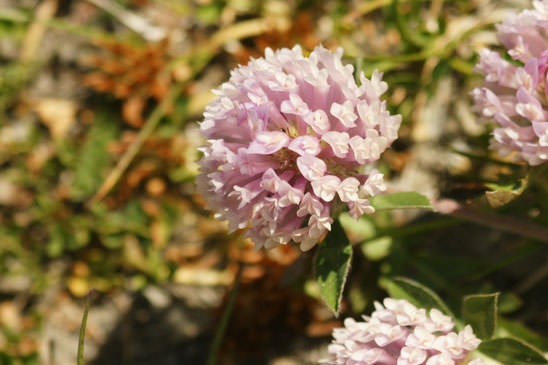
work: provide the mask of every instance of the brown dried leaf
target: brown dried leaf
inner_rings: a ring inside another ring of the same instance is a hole
[[[43,123],[47,126],[51,133],[53,138],[57,140],[64,138],[76,119],[76,114],[78,109],[78,105],[74,101],[63,99],[46,98],[37,100],[34,104],[34,109],[37,113]]]
[[[147,192],[152,196],[156,197],[160,196],[165,192],[166,188],[166,184],[164,180],[160,178],[156,177],[147,181],[146,188]]]
[[[521,194],[511,191],[499,190],[497,191],[485,191],[486,198],[490,206],[494,208],[498,208],[508,203]]]
[[[100,72],[93,72],[83,76],[83,84],[97,91],[102,92],[106,92],[115,88],[116,83],[113,79],[105,75]]]
[[[9,328],[11,330],[17,332],[21,330],[22,326],[22,317],[19,309],[13,302],[9,301],[0,302],[0,326]]]
[[[122,115],[125,121],[132,126],[136,127],[140,127],[144,124],[143,111],[146,104],[145,100],[139,96],[135,96],[128,99],[123,103],[122,110]]]

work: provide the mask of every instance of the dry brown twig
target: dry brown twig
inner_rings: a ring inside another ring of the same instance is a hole
[[[35,12],[35,18],[29,27],[28,31],[23,41],[20,56],[20,60],[23,62],[28,62],[32,60],[39,46],[47,27],[47,21],[53,17],[58,7],[58,0],[44,0],[37,8]]]

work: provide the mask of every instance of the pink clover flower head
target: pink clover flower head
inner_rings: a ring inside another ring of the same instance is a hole
[[[254,241],[257,248],[268,248],[293,241],[299,243],[303,251],[312,248],[331,227],[333,207],[344,204],[355,218],[374,211],[368,198],[386,190],[382,174],[370,167],[367,171],[363,165],[372,165],[396,138],[401,121],[401,115],[390,115],[381,96],[388,87],[377,70],[369,80],[361,73],[359,87],[354,78],[354,66],[341,63],[342,49],[338,49],[333,53],[321,46],[317,47],[305,58],[299,45],[291,49],[266,50],[264,58],[251,59],[248,65],[233,69],[229,81],[213,92],[219,96],[207,106],[200,128],[209,143],[200,149],[203,155],[200,161],[201,173],[197,178],[198,188],[211,209],[217,212],[219,218],[228,220],[231,230],[248,228],[246,235]]]
[[[398,300],[391,298],[386,298],[382,304],[378,302],[374,303],[376,309],[370,317],[363,316],[364,321],[357,321],[348,317],[344,322],[344,327],[334,329],[332,342],[328,347],[329,358],[320,362],[324,364],[335,365],[368,365],[372,364],[383,365],[483,365],[483,361],[480,357],[469,361],[468,353],[476,349],[481,342],[474,334],[469,325],[458,333],[453,331],[454,324],[451,318],[435,308],[428,312],[424,309],[418,308],[405,300]]]
[[[499,40],[506,49],[507,55],[516,61],[512,63],[493,50],[484,49],[479,52],[480,59],[474,70],[484,75],[484,85],[472,91],[476,109],[485,119],[495,123],[490,146],[503,156],[511,155],[517,161],[525,161],[531,165],[538,165],[548,161],[548,12],[548,0],[533,1],[534,9],[525,10],[520,13],[510,16],[497,26]]]

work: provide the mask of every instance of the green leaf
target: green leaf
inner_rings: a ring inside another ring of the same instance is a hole
[[[504,364],[519,365],[539,365],[548,364],[548,361],[544,355],[537,349],[523,341],[511,338],[498,338],[484,341],[479,345],[478,350],[489,357]]]
[[[0,364],[5,365],[13,365],[14,363],[14,362],[11,356],[6,353],[2,351],[0,351]]]
[[[497,308],[499,293],[495,293],[491,294],[482,294],[466,296],[463,301],[462,310],[462,316],[464,321],[472,326],[475,334],[482,340],[490,339],[493,335],[495,331],[497,322]]]
[[[427,309],[436,308],[440,310],[454,318],[453,314],[448,307],[438,295],[430,289],[419,283],[410,279],[402,277],[396,277],[389,279],[385,279],[385,289],[387,290],[391,297],[399,299],[404,299],[418,307]]]
[[[486,198],[488,202],[492,207],[497,208],[506,204],[522,194],[526,187],[528,182],[528,178],[523,178],[518,180],[499,184],[491,183],[484,184],[491,190],[485,192]]]
[[[77,200],[85,199],[95,192],[99,187],[103,181],[103,175],[109,167],[112,157],[107,148],[108,144],[118,136],[118,126],[116,121],[113,116],[106,112],[98,112],[91,127],[86,140],[78,157],[74,175],[74,181],[72,187],[72,196]]]
[[[399,192],[395,193],[375,196],[370,198],[369,199],[373,207],[377,210],[404,209],[416,208],[425,209],[433,209],[431,203],[427,197],[415,192]]]
[[[218,22],[223,10],[224,5],[222,1],[213,1],[208,4],[199,6],[196,12],[196,16],[198,20],[207,25],[214,24]]]
[[[315,275],[322,297],[328,306],[334,313],[337,317],[340,309],[340,304],[345,283],[349,270],[352,257],[352,247],[343,229],[338,220],[335,220],[330,231],[324,240],[319,246],[315,262]]]
[[[517,295],[511,292],[505,292],[500,295],[498,302],[498,310],[499,314],[510,313],[515,311],[519,309],[523,304],[523,300]]]
[[[351,308],[354,313],[362,313],[366,310],[368,302],[368,296],[365,292],[362,287],[358,285],[354,285],[354,286],[349,288],[348,293],[348,298]]]
[[[496,336],[505,337],[514,337],[523,340],[544,352],[548,351],[548,340],[547,338],[536,333],[531,330],[518,321],[509,320],[504,318],[499,318],[496,332]]]
[[[388,236],[381,236],[381,237],[369,240],[361,244],[361,249],[366,258],[372,261],[377,261],[381,260],[390,254],[393,243],[392,237]]]
[[[340,214],[338,219],[348,236],[351,241],[354,239],[356,242],[371,238],[375,236],[375,226],[369,217],[365,215],[362,216],[357,220],[350,216],[348,212],[344,212]]]
[[[85,226],[84,227],[85,221],[80,217],[76,217],[71,220],[63,222],[52,223],[49,227],[50,239],[46,247],[46,251],[49,257],[59,257],[66,250],[77,250],[85,246],[89,241],[89,232]]]

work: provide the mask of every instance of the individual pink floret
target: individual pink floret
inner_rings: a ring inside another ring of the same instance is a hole
[[[201,173],[197,178],[198,189],[219,218],[228,220],[231,230],[248,228],[247,234],[255,243],[257,248],[269,248],[293,241],[299,243],[302,250],[309,250],[331,229],[333,209],[337,205],[346,205],[354,218],[374,211],[368,198],[384,191],[383,174],[369,167],[397,137],[402,116],[390,114],[380,97],[387,89],[381,73],[375,72],[369,80],[362,73],[360,87],[355,83],[353,66],[341,63],[342,49],[338,49],[333,53],[321,46],[317,47],[306,58],[298,45],[292,49],[266,50],[264,58],[252,59],[248,65],[233,69],[229,81],[213,92],[219,96],[207,106],[200,128],[209,143],[200,149],[204,156],[200,159]]]

